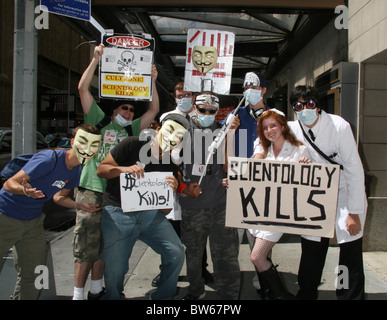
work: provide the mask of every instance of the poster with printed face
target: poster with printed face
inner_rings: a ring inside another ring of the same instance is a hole
[[[166,181],[166,177],[174,175],[171,172],[146,172],[143,178],[138,179],[138,178],[129,173],[121,173],[120,176],[121,202],[122,212],[141,211],[159,209],[166,209],[173,208],[174,202],[174,194],[172,189]]]
[[[229,187],[227,193],[226,226],[239,228],[265,230],[293,234],[316,236],[332,238],[334,234],[340,169],[338,165],[332,165],[312,163],[308,164],[267,160],[229,157],[228,178]]]
[[[152,100],[152,84],[151,73],[153,60],[154,44],[154,39],[150,37],[146,37],[142,35],[125,35],[117,34],[115,35],[103,35],[103,42],[105,46],[103,55],[100,61],[100,74],[99,78],[100,94],[101,98],[144,100]]]
[[[189,29],[187,36],[186,61],[184,83],[184,90],[196,92],[207,91],[211,91],[217,94],[227,95],[230,91],[232,69],[235,37],[235,34],[231,32],[202,29]]]

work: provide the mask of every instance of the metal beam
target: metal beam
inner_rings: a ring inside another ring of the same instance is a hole
[[[196,0],[192,1],[186,0],[93,0],[92,5],[95,6],[101,5],[122,6],[138,6],[142,7],[147,6],[178,6],[182,7],[193,6],[211,6],[234,7],[252,6],[253,7],[271,7],[294,8],[332,9],[339,5],[346,5],[344,0],[291,0],[240,0],[236,3],[235,0],[212,0],[210,5],[208,4],[208,0]]]

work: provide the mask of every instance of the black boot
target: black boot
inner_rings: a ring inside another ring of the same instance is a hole
[[[263,272],[259,273],[259,278],[262,286],[267,292],[268,296],[273,300],[293,300],[296,298],[286,290],[276,268],[272,265],[269,269]]]

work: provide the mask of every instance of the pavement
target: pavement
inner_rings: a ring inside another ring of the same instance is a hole
[[[63,231],[47,231],[48,250],[47,263],[49,274],[49,289],[43,289],[40,300],[71,300],[73,292],[74,270],[72,250],[73,226]],[[139,240],[135,244],[129,263],[129,270],[125,278],[124,294],[128,300],[146,300],[145,296],[152,290],[151,281],[159,273],[160,256]],[[278,265],[278,269],[290,292],[296,294],[298,289],[297,278],[297,271],[300,254],[299,236],[286,236],[273,248],[272,261]],[[387,252],[364,252],[364,259],[365,277],[366,281],[365,288],[367,300],[387,300]],[[261,300],[253,285],[253,279],[255,274],[253,266],[250,260],[250,248],[246,241],[240,245],[239,261],[240,265],[242,282],[240,300]],[[336,275],[335,271],[338,261],[339,247],[330,246],[328,252],[320,289],[319,300],[335,300],[335,283]],[[16,278],[16,274],[13,264],[12,252],[10,252],[0,275],[0,300],[7,300],[12,293]],[[186,267],[184,263],[179,279],[176,300],[181,299],[187,292],[188,284],[186,274]],[[213,286],[206,286],[206,296],[204,300],[215,300],[219,299]],[[212,272],[211,258],[207,269]],[[85,292],[89,291],[89,280],[87,281]]]
[[[47,265],[49,272],[49,288],[42,290],[40,300],[71,300],[73,292],[74,270],[72,250],[73,226],[63,231],[47,231],[47,238],[49,245],[47,259]],[[129,270],[125,278],[124,294],[128,300],[146,300],[145,296],[152,290],[151,281],[159,273],[160,256],[139,240],[135,244],[129,263]],[[299,236],[285,236],[273,249],[272,259],[274,263],[278,265],[278,269],[290,292],[294,294],[298,291],[297,272],[300,254]],[[387,300],[387,252],[364,252],[364,259],[365,277],[366,281],[365,288],[367,300]],[[250,259],[250,249],[246,241],[240,245],[239,259],[242,281],[240,300],[261,300],[253,285],[254,269]],[[328,252],[320,289],[319,300],[335,300],[335,283],[336,275],[335,271],[338,261],[339,247],[330,246]],[[13,267],[12,251],[10,252],[0,276],[0,300],[7,300],[12,292],[16,277],[16,273]],[[184,263],[179,279],[176,300],[182,298],[187,292],[188,284],[186,274],[186,267]],[[218,296],[213,286],[206,286],[206,296],[204,300],[217,300]],[[207,269],[212,272],[211,258]],[[87,281],[85,292],[89,291],[89,280]]]

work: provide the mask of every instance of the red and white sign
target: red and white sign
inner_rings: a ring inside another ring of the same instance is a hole
[[[113,36],[106,38],[106,42],[112,45],[117,47],[128,48],[145,48],[150,46],[151,44],[148,40],[141,38],[133,36]]]
[[[231,32],[202,29],[189,29],[187,36],[186,61],[184,85],[184,90],[198,92],[208,90],[218,94],[229,94],[230,88],[235,38],[235,34]]]
[[[115,35],[104,35],[103,40],[105,47],[103,56],[101,58],[99,83],[100,81],[100,97],[105,98],[143,100],[152,100],[152,84],[151,73],[153,61],[154,42],[153,38],[140,35],[127,35],[117,34]]]

